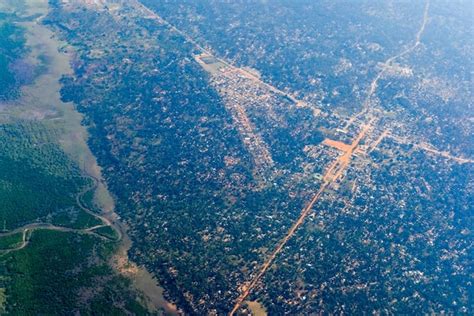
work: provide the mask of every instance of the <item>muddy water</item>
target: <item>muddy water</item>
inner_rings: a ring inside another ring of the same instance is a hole
[[[246,301],[246,303],[251,312],[252,315],[255,316],[267,316],[268,314],[265,308],[262,304],[257,301]]]
[[[179,315],[179,313],[176,306],[165,299],[163,295],[164,293],[164,289],[158,286],[156,281],[152,274],[145,269],[136,265],[128,259],[127,253],[130,248],[132,243],[128,235],[123,234],[122,242],[116,254],[112,259],[112,266],[122,274],[131,278],[136,288],[145,294],[144,301],[148,308],[154,311],[161,310],[167,315]],[[120,229],[124,229],[124,225],[120,225]]]
[[[48,0],[28,0],[21,2],[0,0],[0,6],[3,10],[8,5],[23,16],[40,15],[36,20],[21,23],[26,29],[27,46],[31,50],[26,61],[33,67],[41,66],[44,70],[31,85],[22,88],[22,97],[13,104],[4,104],[0,110],[2,114],[13,119],[17,118],[39,120],[56,130],[61,131],[58,135],[58,139],[63,149],[81,168],[83,172],[99,180],[95,196],[96,203],[104,212],[103,216],[109,220],[122,237],[121,243],[117,252],[111,260],[111,264],[118,272],[122,273],[131,279],[134,285],[143,295],[142,300],[153,311],[162,310],[166,314],[174,315],[178,314],[176,307],[164,299],[163,290],[149,272],[129,261],[127,253],[131,246],[131,241],[126,232],[126,228],[118,221],[118,217],[114,210],[114,201],[102,179],[101,170],[87,144],[88,135],[86,129],[81,125],[82,115],[75,110],[73,104],[61,102],[59,93],[61,86],[59,81],[62,76],[73,73],[70,66],[71,50],[66,43],[59,41],[53,32],[41,23],[41,20],[49,11]]]

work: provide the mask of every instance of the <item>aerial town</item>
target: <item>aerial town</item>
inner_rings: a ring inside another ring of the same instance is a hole
[[[71,57],[72,72],[61,77],[61,100],[75,105],[90,136],[87,142],[101,169],[103,181],[115,202],[116,221],[125,227],[132,244],[127,252],[131,262],[151,273],[172,308],[164,314],[203,315],[418,314],[469,314],[473,313],[472,282],[472,221],[474,198],[474,121],[469,63],[474,49],[472,30],[464,26],[470,14],[459,12],[453,4],[432,0],[395,4],[388,1],[355,3],[353,8],[338,8],[332,1],[289,3],[254,1],[247,5],[210,0],[192,3],[145,0],[54,0],[42,23],[53,30],[64,44],[60,49]],[[454,13],[457,19],[445,18]]]

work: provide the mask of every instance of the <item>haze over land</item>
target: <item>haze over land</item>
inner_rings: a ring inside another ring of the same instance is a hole
[[[0,309],[8,314],[79,314],[304,315],[315,313],[376,314],[472,314],[474,169],[474,115],[472,91],[472,71],[474,51],[473,4],[469,1],[252,1],[248,2],[131,0],[40,0],[16,1],[0,0],[0,145],[0,224],[4,222],[0,238]],[[49,273],[38,271],[40,261]]]

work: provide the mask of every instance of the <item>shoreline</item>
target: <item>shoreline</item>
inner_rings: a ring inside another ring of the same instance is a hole
[[[22,94],[19,99],[6,106],[4,113],[11,119],[38,120],[59,131],[57,140],[64,152],[76,163],[85,176],[93,178],[96,182],[96,187],[94,191],[94,202],[101,211],[97,215],[107,225],[111,226],[121,237],[116,251],[109,260],[111,267],[118,273],[130,279],[134,287],[140,295],[137,299],[152,312],[160,311],[166,315],[179,315],[180,312],[175,305],[167,301],[164,297],[164,290],[152,274],[143,267],[138,266],[128,258],[128,251],[132,246],[132,242],[127,233],[127,227],[119,221],[119,216],[115,212],[115,203],[102,176],[101,169],[87,143],[89,135],[86,126],[82,125],[83,115],[76,110],[74,104],[62,102],[60,94],[61,85],[59,81],[63,76],[74,74],[71,66],[72,50],[68,44],[58,39],[57,34],[51,29],[40,22],[49,13],[50,7],[47,0],[26,0],[23,8],[13,8],[20,17],[37,17],[33,20],[19,22],[25,29],[26,45],[30,50],[27,57],[29,63],[34,67],[38,65],[45,66],[46,70],[35,78],[33,82],[21,88]],[[46,57],[47,63],[41,61]]]

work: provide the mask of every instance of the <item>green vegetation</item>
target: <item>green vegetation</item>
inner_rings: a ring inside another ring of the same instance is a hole
[[[71,214],[77,214],[81,213],[76,204],[76,197],[89,181],[82,177],[78,168],[74,166],[58,145],[54,141],[54,132],[41,123],[23,122],[12,124],[0,125],[0,143],[4,144],[0,156],[0,199],[2,203],[0,207],[0,223],[7,229],[12,229],[21,226],[38,219],[43,221],[60,215],[59,221]],[[88,221],[81,215],[76,218],[79,222],[79,226]]]
[[[32,234],[29,245],[20,251],[10,253],[0,260],[0,267],[8,276],[6,280],[0,281],[0,286],[6,289],[7,313],[13,315],[31,315],[35,314],[52,315],[63,315],[78,312],[82,314],[121,314],[128,312],[139,314],[146,314],[145,310],[136,302],[128,280],[114,274],[107,262],[107,255],[110,251],[110,245],[98,241],[97,238],[85,235],[44,230],[39,230]]]
[[[137,315],[142,315],[148,313],[136,300],[138,294],[131,290],[130,281],[114,272],[108,263],[110,257],[115,250],[116,243],[103,241],[96,236],[72,232],[65,232],[45,230],[35,230],[30,234],[29,242],[25,248],[0,255],[0,275],[5,276],[0,279],[0,310],[12,315],[62,315],[74,313],[108,315],[130,313]],[[92,195],[85,191],[91,188],[92,182],[82,176],[79,169],[65,154],[54,140],[58,138],[55,130],[43,122],[20,122],[0,125],[0,142],[3,146],[0,156],[0,222],[4,231],[28,224],[37,219],[58,226],[80,229],[100,225],[101,221],[78,206],[79,198],[88,208],[92,203]],[[0,238],[0,249],[11,249],[21,242],[22,232]],[[97,233],[111,239],[117,239],[116,233],[109,226],[98,229]]]
[[[117,212],[129,224],[133,245],[130,252],[133,259],[153,272],[180,308],[187,314],[228,314],[243,285],[253,280],[277,245],[283,248],[247,300],[260,302],[270,314],[369,313],[469,313],[469,276],[467,211],[472,204],[472,181],[465,180],[462,174],[472,174],[472,165],[462,165],[463,172],[448,164],[429,169],[427,159],[411,152],[412,145],[432,141],[434,146],[472,159],[472,130],[465,118],[470,117],[465,105],[471,101],[468,60],[474,46],[465,42],[472,32],[453,25],[443,33],[457,35],[432,44],[424,27],[438,37],[439,24],[455,22],[434,3],[429,9],[425,1],[391,7],[387,1],[362,1],[350,7],[334,5],[334,1],[254,2],[245,6],[239,2],[201,1],[189,3],[140,0],[188,36],[146,13],[133,2],[122,1],[112,10],[80,3],[64,6],[57,0],[45,22],[55,28],[62,38],[77,49],[73,59],[74,75],[63,77],[62,99],[75,103],[90,128],[90,143],[117,203]],[[208,50],[238,66],[254,67],[266,82],[304,102],[294,102],[285,94],[275,97],[273,91],[244,72],[230,69],[218,73],[211,66],[215,58],[201,59],[212,74],[203,71],[195,56]],[[361,144],[348,153],[349,159],[340,158],[345,151],[320,142],[325,138],[349,144],[356,140]],[[288,231],[306,204],[315,207],[304,215],[305,224],[289,239]],[[392,143],[398,137],[403,144],[376,151],[390,139]],[[453,105],[463,115],[462,120],[453,116]],[[348,116],[363,109],[359,116]],[[372,154],[378,163],[371,164]]]
[[[46,5],[48,1],[28,3],[28,11],[23,1],[5,0],[0,3],[0,202],[0,234],[16,230],[14,234],[0,236],[0,314],[19,315],[140,315],[150,314],[138,301],[139,295],[133,288],[130,280],[115,272],[109,263],[116,250],[118,237],[111,227],[99,228],[97,234],[86,229],[104,223],[87,210],[100,212],[94,202],[95,184],[81,172],[71,151],[64,151],[68,146],[64,133],[81,125],[74,123],[71,112],[64,112],[58,97],[56,104],[53,92],[59,90],[57,80],[62,74],[58,62],[49,55],[50,43],[45,43],[40,32],[35,32],[39,24],[30,23],[40,16],[37,6]],[[22,243],[24,229],[15,229],[28,225],[27,243]],[[54,113],[55,118],[50,120],[51,116],[36,115],[40,113]],[[20,95],[21,87],[27,87],[25,95]],[[8,101],[8,107],[4,110],[2,101]],[[82,148],[75,138],[74,147]],[[49,225],[60,226],[49,230]],[[78,128],[73,133],[81,133]]]
[[[113,240],[114,239],[118,239],[119,237],[116,231],[112,227],[108,226],[104,226],[94,230],[94,232],[100,235],[108,238]]]
[[[120,248],[120,255],[130,250],[130,258],[153,273],[185,315],[228,314],[234,301],[239,312],[300,315],[332,313],[339,314],[472,314],[471,235],[474,161],[473,130],[469,120],[472,101],[470,62],[473,55],[472,30],[458,24],[471,20],[458,3],[450,5],[428,0],[394,6],[386,1],[361,1],[350,6],[335,6],[334,1],[249,3],[209,1],[189,3],[138,0],[157,12],[165,21],[131,1],[50,1],[52,11],[42,20],[64,43],[45,44],[54,33],[33,31],[40,23],[28,23],[28,44],[36,51],[28,59],[17,56],[5,63],[7,81],[29,78],[25,60],[31,60],[42,71],[56,69],[53,75],[38,78],[19,103],[32,109],[16,108],[21,117],[43,118],[43,123],[20,123],[3,126],[0,140],[6,151],[0,154],[0,199],[7,201],[0,208],[4,226],[9,230],[37,219],[60,226],[90,229],[54,231],[34,229],[25,248],[1,253],[0,308],[12,314],[145,314],[130,290],[130,283],[112,272],[107,263],[120,239],[110,227],[90,228],[100,223],[86,208],[94,210],[92,185],[66,157],[56,141],[86,170],[94,169],[75,141],[84,130],[58,99],[74,103],[90,133],[88,140],[116,202],[116,211],[127,224],[133,243]],[[59,46],[70,55],[50,59]],[[210,55],[201,59],[207,74],[197,62],[199,54]],[[29,10],[40,2],[30,1]],[[218,58],[228,59],[237,69]],[[43,44],[48,50],[34,49]]]
[[[77,229],[82,229],[102,224],[101,220],[94,216],[83,211],[78,209],[74,209],[74,211],[61,213],[56,216],[52,219],[52,224],[59,226],[63,226],[72,228]]]
[[[1,237],[0,240],[0,251],[14,248],[22,241],[23,233],[17,233],[7,236]]]

